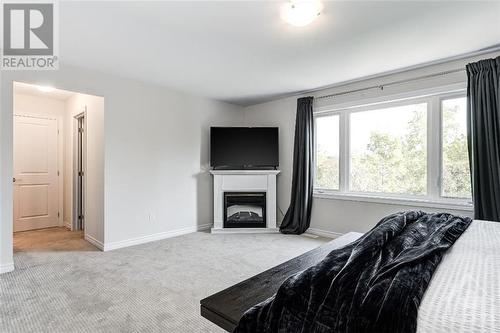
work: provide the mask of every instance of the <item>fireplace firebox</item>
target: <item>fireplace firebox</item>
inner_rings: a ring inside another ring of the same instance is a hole
[[[224,192],[224,228],[266,228],[266,192]]]

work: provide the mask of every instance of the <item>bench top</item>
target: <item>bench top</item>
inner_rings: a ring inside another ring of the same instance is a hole
[[[214,323],[229,332],[233,331],[242,316],[248,309],[274,295],[284,280],[291,276],[316,264],[326,257],[326,255],[335,249],[346,245],[359,238],[362,234],[353,232],[350,232],[317,248],[303,254],[230,287],[206,298],[200,301],[201,305],[201,315]]]

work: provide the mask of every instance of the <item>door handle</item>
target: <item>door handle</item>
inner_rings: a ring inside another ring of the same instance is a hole
[[[14,184],[16,182],[22,181],[22,179],[16,179],[14,176],[13,180]]]

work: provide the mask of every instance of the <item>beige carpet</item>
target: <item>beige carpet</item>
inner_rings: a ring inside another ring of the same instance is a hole
[[[205,332],[223,332],[219,328],[199,315],[199,300],[205,297],[318,246],[327,240],[307,237],[275,234],[263,235],[214,235],[200,232],[156,242],[108,252],[90,251],[24,251],[15,253],[16,271],[0,275],[0,332]]]

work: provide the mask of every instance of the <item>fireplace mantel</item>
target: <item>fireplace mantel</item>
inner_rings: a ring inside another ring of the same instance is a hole
[[[211,170],[210,172],[214,177],[213,185],[214,193],[214,224],[212,229],[212,233],[274,233],[279,231],[276,225],[277,206],[276,193],[276,178],[280,171],[278,170]],[[224,228],[224,192],[266,192],[266,227],[256,228]]]

